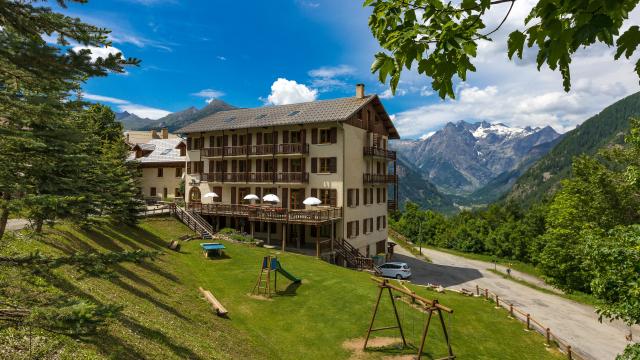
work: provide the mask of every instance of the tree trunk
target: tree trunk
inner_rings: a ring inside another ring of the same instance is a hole
[[[0,207],[0,240],[1,240],[4,234],[9,215],[9,211],[8,202],[10,200],[11,196],[7,193],[3,193],[2,198],[3,201],[1,206]]]
[[[39,234],[40,233],[42,233],[43,221],[43,219],[37,219],[35,223],[35,232]]]

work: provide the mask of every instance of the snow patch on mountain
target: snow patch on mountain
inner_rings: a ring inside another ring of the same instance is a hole
[[[420,140],[425,140],[429,138],[435,134],[436,132],[437,131],[432,131],[428,133],[423,135],[418,139]]]
[[[510,139],[515,138],[522,138],[530,135],[540,130],[539,128],[533,129],[529,127],[525,128],[510,127],[504,124],[500,123],[492,124],[488,124],[483,122],[473,131],[470,130],[471,134],[477,139],[483,139],[491,134],[495,134],[501,137]]]

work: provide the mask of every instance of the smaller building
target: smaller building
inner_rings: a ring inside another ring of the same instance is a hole
[[[152,201],[172,201],[183,196],[180,190],[183,179],[186,159],[186,144],[182,139],[169,133],[163,128],[159,139],[155,130],[150,132],[146,141],[133,144],[129,141],[133,138],[130,131],[127,140],[131,147],[130,159],[138,162],[140,170],[139,189],[143,198]],[[140,131],[136,133],[136,140],[145,140]]]

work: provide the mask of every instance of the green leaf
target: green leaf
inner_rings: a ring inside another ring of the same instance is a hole
[[[516,52],[518,57],[518,58],[522,59],[523,50],[524,44],[526,37],[521,31],[516,30],[509,35],[508,44],[508,56],[510,60]]]
[[[638,46],[640,42],[640,27],[636,25],[632,26],[619,37],[616,43],[617,49],[615,56],[616,61],[624,53],[625,57],[628,58],[631,56]]]

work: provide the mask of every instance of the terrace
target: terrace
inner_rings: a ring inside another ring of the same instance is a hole
[[[187,204],[187,209],[203,215],[225,216],[238,217],[247,217],[250,221],[271,222],[293,224],[320,225],[341,219],[343,215],[341,207],[318,207],[311,209],[289,209],[265,205],[224,204],[208,203],[192,203]]]

